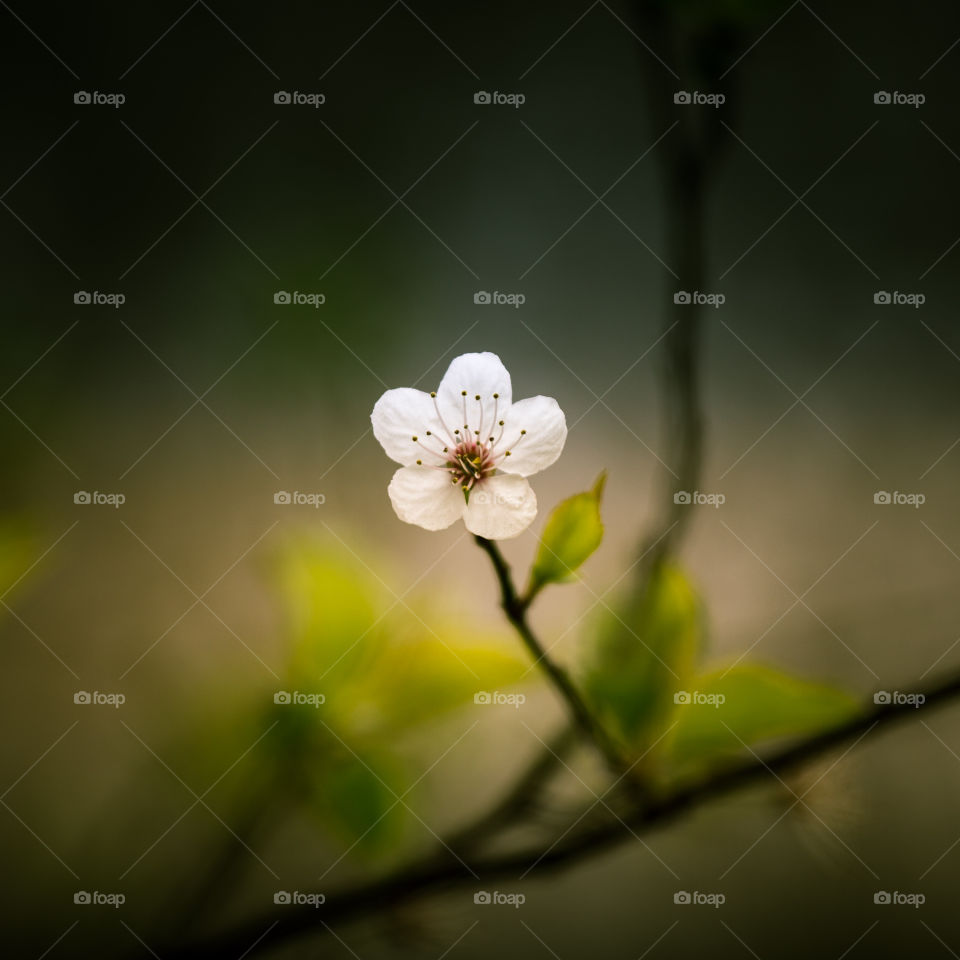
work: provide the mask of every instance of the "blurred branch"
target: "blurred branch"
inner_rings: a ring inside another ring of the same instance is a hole
[[[478,886],[504,878],[514,878],[536,870],[538,874],[569,866],[636,837],[638,832],[662,825],[695,808],[740,789],[760,783],[810,762],[850,739],[857,743],[873,730],[919,716],[914,704],[892,702],[885,704],[868,703],[856,717],[759,759],[751,759],[711,772],[698,779],[677,786],[618,818],[578,831],[568,826],[553,843],[489,857],[464,860],[453,856],[443,844],[431,854],[383,878],[353,886],[328,896],[322,909],[288,906],[267,912],[223,934],[164,952],[163,957],[180,960],[217,960],[252,954],[297,937],[330,931],[330,925],[396,906],[436,891],[448,891],[454,886]],[[920,692],[925,696],[924,711],[960,697],[960,673],[956,673]]]
[[[445,838],[441,849],[455,851],[458,856],[467,856],[480,845],[495,838],[501,831],[519,825],[534,811],[543,790],[577,740],[577,729],[566,723],[540,750],[496,803],[470,823]],[[277,793],[275,789],[255,791],[250,794],[246,811],[232,828],[229,840],[213,858],[192,890],[179,891],[178,903],[170,907],[177,912],[181,934],[189,939],[205,915],[239,883],[250,842],[266,823],[267,815],[276,816]]]
[[[491,558],[501,591],[501,605],[508,619],[518,633],[537,665],[544,671],[558,693],[565,702],[574,723],[596,747],[606,761],[611,770],[629,780],[632,764],[625,758],[617,745],[598,721],[565,671],[553,661],[530,627],[526,615],[531,598],[518,595],[512,579],[509,567],[495,542],[476,535],[474,540]],[[633,785],[639,793],[639,784],[633,779]]]
[[[460,853],[469,853],[470,849],[489,839],[503,829],[512,826],[534,809],[542,789],[557,769],[575,742],[577,730],[572,726],[566,724],[539,753],[499,801],[487,812],[481,815],[477,820],[448,837],[445,844]]]
[[[679,90],[709,89],[717,72],[717,52],[732,59],[743,40],[743,32],[727,20],[697,29],[684,20],[684,12],[666,0],[632,0],[633,21],[647,48],[640,51],[639,64],[649,113],[657,133],[668,131],[656,151],[665,188],[666,260],[671,274],[666,281],[663,333],[663,360],[660,369],[663,438],[670,467],[661,473],[654,524],[641,546],[640,584],[675,549],[695,511],[674,502],[674,493],[699,489],[703,457],[704,418],[700,384],[702,307],[695,302],[676,304],[672,298],[675,291],[704,291],[706,284],[706,200],[709,177],[715,169],[725,135],[718,111],[674,105],[673,94]],[[732,76],[725,79],[726,115],[735,109],[736,91]],[[677,73],[649,53],[653,48],[677,67]]]
[[[269,795],[266,789],[251,791],[245,801],[246,805],[218,851],[205,866],[200,877],[192,887],[188,884],[178,889],[177,917],[181,931],[191,935],[215,904],[225,899],[225,894],[240,881],[252,841],[276,815],[279,804],[276,788]]]

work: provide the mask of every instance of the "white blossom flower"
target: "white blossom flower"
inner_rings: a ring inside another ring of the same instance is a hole
[[[512,538],[524,530],[537,515],[536,495],[525,478],[555,463],[564,446],[567,432],[564,414],[553,398],[536,396],[513,403],[510,374],[495,354],[487,352],[461,355],[453,360],[434,394],[407,387],[389,390],[378,400],[371,415],[373,433],[390,458],[402,465],[390,481],[388,493],[399,519],[432,530],[445,529],[462,517],[469,532],[490,539]]]

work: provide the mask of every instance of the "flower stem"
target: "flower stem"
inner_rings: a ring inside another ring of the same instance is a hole
[[[639,787],[635,779],[629,776],[632,766],[625,758],[616,744],[598,721],[565,671],[553,661],[530,627],[526,614],[533,597],[532,593],[522,596],[518,595],[511,576],[510,569],[496,542],[476,535],[475,541],[491,558],[501,591],[501,604],[508,619],[519,635],[537,665],[544,671],[558,693],[565,702],[574,723],[603,756],[611,770],[628,782],[628,786]]]

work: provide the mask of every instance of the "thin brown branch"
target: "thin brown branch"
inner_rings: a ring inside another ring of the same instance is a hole
[[[612,771],[629,779],[631,764],[623,755],[617,745],[600,724],[565,671],[557,665],[532,631],[526,615],[530,599],[517,595],[509,568],[496,542],[475,535],[476,542],[490,556],[501,590],[501,604],[508,619],[521,638],[537,666],[545,673],[557,692],[565,702],[573,722],[596,747]],[[639,784],[633,782],[639,791]]]

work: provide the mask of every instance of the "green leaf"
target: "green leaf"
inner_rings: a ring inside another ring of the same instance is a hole
[[[674,693],[687,685],[702,646],[703,622],[701,603],[690,582],[680,569],[664,563],[654,570],[640,594],[633,592],[623,601],[604,611],[596,645],[591,654],[584,681],[587,694],[605,725],[631,748],[643,748],[656,739],[666,725],[674,707]]]
[[[600,514],[600,506],[607,474],[601,473],[591,490],[572,496],[558,505],[548,518],[531,572],[528,596],[531,596],[545,584],[570,581],[575,572],[600,544],[603,534],[603,526]]]
[[[359,852],[378,853],[398,839],[407,811],[396,798],[403,795],[405,787],[397,765],[382,752],[366,748],[348,748],[331,737],[323,744],[318,744],[318,756],[312,760],[304,759],[311,767],[308,779],[308,802],[321,821],[354,845]]]
[[[356,557],[332,544],[303,537],[292,541],[279,554],[274,572],[282,598],[291,653],[288,682],[313,691],[322,677],[325,690],[340,685],[372,661],[383,636],[380,621],[381,614],[387,607],[381,586]]]
[[[677,704],[675,712],[676,725],[671,746],[671,757],[680,764],[708,760],[720,755],[728,755],[770,740],[811,734],[855,715],[859,708],[858,700],[847,692],[824,683],[811,681],[762,665],[746,664],[736,666],[726,672],[714,672],[694,679],[686,691],[688,702]]]
[[[473,637],[470,642],[457,640],[457,627],[451,623],[450,629],[440,623],[435,636],[420,636],[405,642],[391,643],[384,649],[365,683],[357,685],[350,708],[353,722],[368,724],[387,738],[397,731],[432,719],[450,710],[473,702],[477,692],[493,692],[517,684],[529,671],[524,660],[514,652],[516,644],[498,644],[493,638]]]

